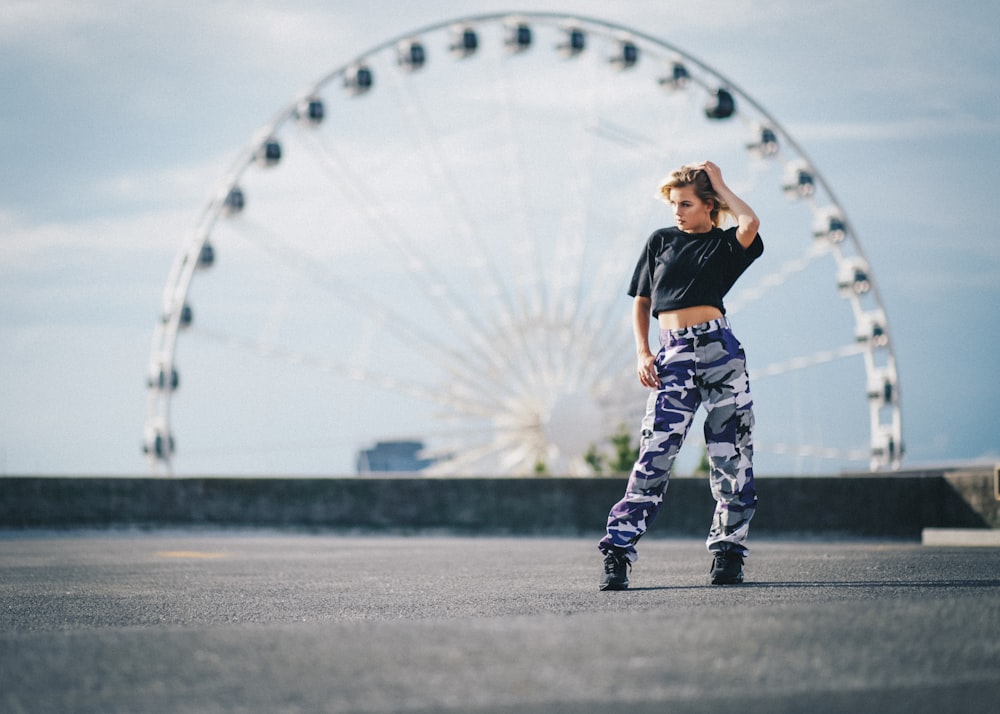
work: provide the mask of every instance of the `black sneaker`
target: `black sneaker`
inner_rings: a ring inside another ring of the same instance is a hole
[[[742,583],[744,578],[743,567],[744,556],[740,552],[733,550],[721,550],[715,552],[710,572],[712,585],[726,585]]]
[[[603,576],[600,585],[600,590],[627,590],[629,585],[628,574],[631,564],[625,552],[621,551],[610,550],[605,555],[603,567]]]

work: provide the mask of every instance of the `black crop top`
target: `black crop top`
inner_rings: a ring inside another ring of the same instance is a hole
[[[639,296],[650,297],[652,301],[652,314],[703,305],[715,306],[724,314],[723,298],[742,274],[763,252],[763,243],[759,233],[748,248],[744,249],[737,239],[735,226],[727,229],[714,228],[706,234],[688,234],[675,227],[658,230],[651,235],[634,271],[628,294],[633,297]]]

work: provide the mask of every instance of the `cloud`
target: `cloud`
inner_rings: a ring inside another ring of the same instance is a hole
[[[93,219],[88,221],[50,222],[38,224],[26,224],[21,222],[8,211],[0,213],[0,224],[4,237],[0,245],[0,275],[16,270],[50,267],[59,261],[60,251],[90,251],[97,255],[104,254],[108,256],[142,253],[161,255],[179,245],[185,232],[193,226],[196,213],[189,209],[142,212],[132,216]]]
[[[167,206],[180,209],[187,207],[193,212],[210,198],[215,182],[220,180],[232,157],[220,154],[200,162],[162,167],[152,167],[122,172],[96,181],[90,190],[95,201],[114,204],[119,210],[130,205],[143,210]],[[225,154],[235,154],[231,149]]]
[[[797,122],[790,125],[789,130],[799,141],[878,142],[907,141],[945,137],[963,136],[1000,137],[1000,126],[994,121],[969,115],[933,117],[909,116],[882,121]]]
[[[89,54],[81,51],[90,44],[78,33],[81,28],[98,25],[102,18],[102,8],[100,3],[81,3],[70,0],[8,0],[0,17],[0,42],[5,47],[38,55],[56,56],[78,60],[85,58]]]

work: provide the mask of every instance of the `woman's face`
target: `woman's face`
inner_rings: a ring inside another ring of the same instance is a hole
[[[678,188],[671,188],[669,195],[669,202],[672,207],[676,224],[682,231],[690,233],[704,233],[712,229],[713,225],[711,214],[715,204],[701,201],[696,194],[693,186],[686,186]]]

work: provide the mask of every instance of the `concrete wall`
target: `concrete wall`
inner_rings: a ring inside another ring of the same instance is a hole
[[[407,532],[436,531],[477,534],[600,535],[609,507],[622,496],[625,478],[496,478],[474,479],[386,478],[277,479],[249,478],[62,478],[4,477],[0,479],[0,528],[19,529],[209,527],[260,527]],[[754,534],[838,534],[877,537],[919,537],[923,528],[1000,528],[1000,509],[993,495],[993,470],[873,475],[758,479],[760,505],[754,523]],[[706,479],[675,478],[670,485],[664,508],[648,537],[660,535],[705,535],[713,507]]]

